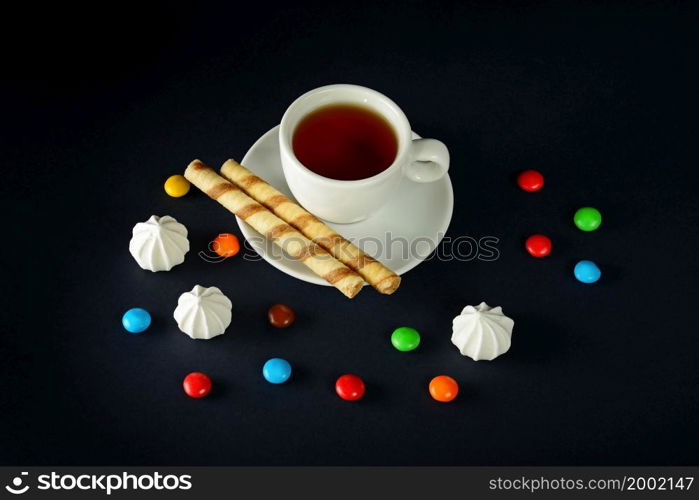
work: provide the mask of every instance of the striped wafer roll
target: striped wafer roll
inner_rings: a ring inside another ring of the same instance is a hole
[[[379,292],[385,294],[391,294],[397,289],[402,278],[354,245],[300,206],[292,201],[266,182],[239,164],[235,160],[229,159],[221,168],[222,175],[242,189],[254,199],[271,210],[279,217],[297,229],[308,238],[322,247],[348,267],[358,273]]]
[[[308,239],[288,224],[276,216],[263,206],[248,196],[240,189],[229,182],[199,160],[194,160],[188,166],[184,175],[193,184],[213,199],[242,219],[294,258],[298,260],[338,289],[349,298],[353,298],[362,288],[364,281],[359,275],[337,260],[322,248]]]

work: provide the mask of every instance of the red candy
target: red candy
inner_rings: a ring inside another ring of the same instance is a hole
[[[204,397],[210,393],[212,386],[211,379],[206,374],[199,372],[193,372],[184,377],[183,386],[185,392],[189,397],[196,398],[200,398]]]
[[[517,182],[519,186],[522,190],[530,192],[534,192],[539,190],[543,187],[544,183],[544,178],[542,174],[536,170],[525,170],[520,173],[517,178]]]
[[[335,389],[339,397],[348,401],[355,401],[361,398],[365,392],[365,385],[362,379],[356,375],[346,374],[338,378],[335,385]]]
[[[535,234],[528,237],[525,243],[525,246],[530,255],[534,257],[544,257],[550,254],[552,247],[551,241],[548,237],[539,234]]]

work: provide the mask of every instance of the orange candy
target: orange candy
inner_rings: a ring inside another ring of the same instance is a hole
[[[433,399],[440,402],[449,402],[456,398],[459,389],[458,384],[453,378],[445,375],[441,375],[433,378],[430,382],[429,387],[429,391]]]
[[[235,255],[239,252],[240,248],[239,240],[235,235],[228,233],[221,233],[213,241],[211,247],[219,256],[227,258]]]

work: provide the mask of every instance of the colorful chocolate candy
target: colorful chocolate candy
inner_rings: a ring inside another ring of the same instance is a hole
[[[392,344],[398,351],[407,352],[416,349],[420,343],[421,338],[419,332],[413,328],[409,327],[399,327],[392,332],[391,339]]]
[[[517,182],[520,188],[525,191],[530,192],[534,192],[539,190],[543,187],[544,183],[544,177],[539,171],[535,170],[525,170],[520,173],[517,178]]]
[[[338,396],[344,400],[351,401],[355,401],[361,399],[365,393],[365,385],[363,381],[359,376],[351,374],[344,374],[338,378],[335,385],[335,389]]]
[[[189,181],[183,176],[178,174],[170,176],[164,183],[164,189],[167,194],[172,197],[181,197],[185,195],[189,192],[191,185]]]
[[[602,219],[601,213],[595,207],[582,207],[575,212],[574,217],[574,224],[581,230],[587,232],[595,231],[601,225]]]
[[[271,325],[278,328],[285,328],[291,325],[295,320],[295,312],[288,306],[284,304],[275,304],[268,309],[268,320]]]
[[[281,384],[285,382],[290,378],[292,370],[290,363],[284,359],[280,358],[271,358],[264,364],[262,372],[265,379],[272,384]]]
[[[183,388],[185,393],[192,398],[202,398],[209,394],[212,388],[212,382],[208,375],[201,372],[191,372],[183,379]]]
[[[151,316],[147,310],[140,308],[134,308],[127,310],[122,317],[122,325],[129,333],[140,333],[148,329],[151,323]]]
[[[599,280],[601,276],[601,271],[597,265],[593,261],[587,260],[581,260],[574,266],[574,274],[576,279],[583,283],[590,284]]]
[[[440,402],[450,402],[456,398],[459,389],[458,384],[453,378],[445,375],[441,375],[433,378],[429,384],[429,392],[433,399]]]
[[[234,234],[228,233],[221,233],[213,241],[211,247],[219,256],[227,258],[235,255],[239,252],[240,248],[239,240]]]
[[[535,234],[528,237],[525,243],[525,247],[529,254],[533,256],[538,258],[547,256],[551,253],[552,245],[551,240],[547,236],[539,234]]]

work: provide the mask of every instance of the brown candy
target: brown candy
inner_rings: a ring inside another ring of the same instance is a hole
[[[282,304],[275,304],[268,309],[268,318],[271,325],[280,328],[285,328],[291,325],[295,319],[295,313],[289,306]]]

